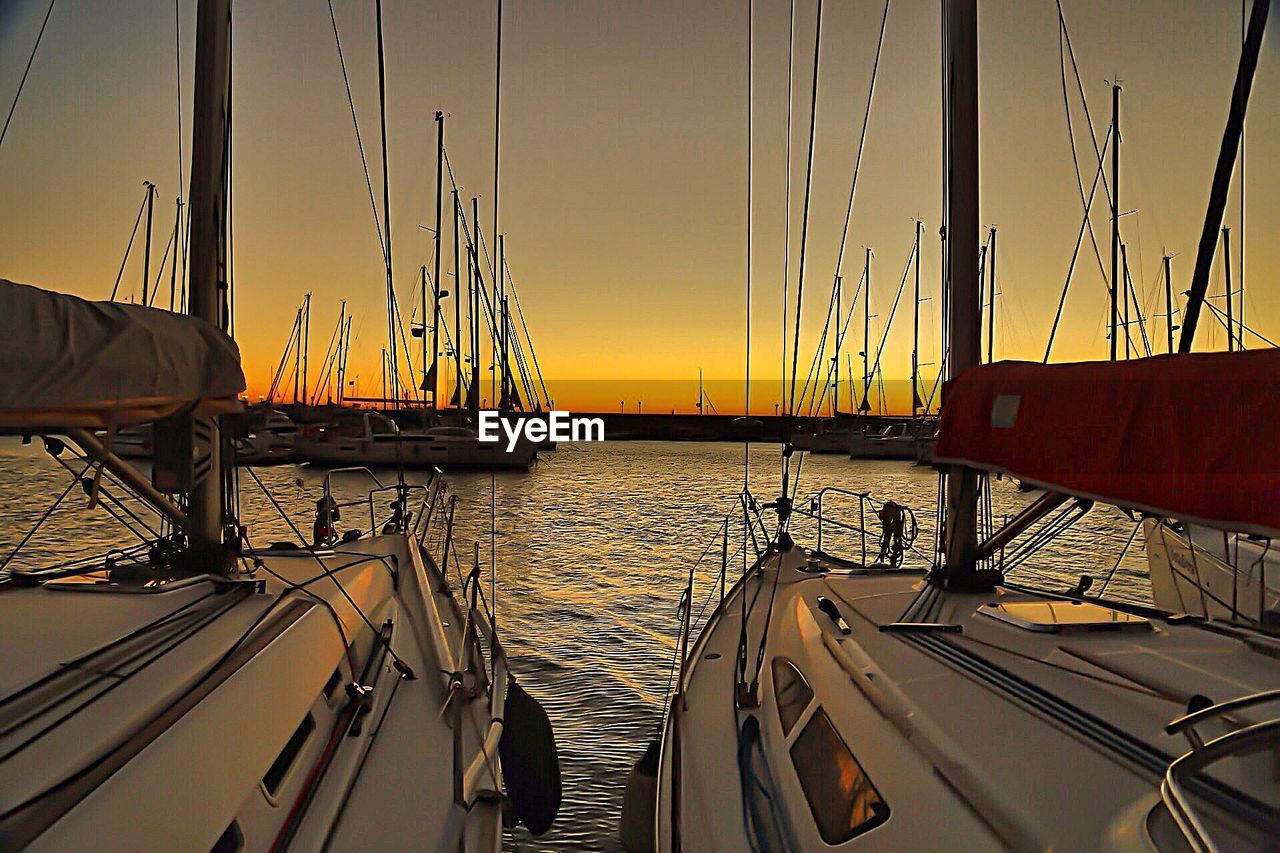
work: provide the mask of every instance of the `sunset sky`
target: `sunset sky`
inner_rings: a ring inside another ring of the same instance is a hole
[[[699,370],[722,383],[716,405],[730,411],[743,372],[746,240],[747,0],[506,0],[504,18],[501,220],[510,264],[541,364],[559,408],[611,408],[649,393],[644,409],[692,409]],[[374,394],[386,326],[382,264],[325,0],[235,2],[234,127],[236,329],[253,395],[265,391],[302,295],[313,291],[312,363],[318,367],[343,298],[355,316],[350,373]],[[184,183],[179,177],[173,0],[58,0],[0,154],[0,277],[100,299],[108,296],[148,179],[158,184],[153,264],[159,263]],[[1132,275],[1150,315],[1153,348],[1164,350],[1160,255],[1171,252],[1176,292],[1187,289],[1238,58],[1242,24],[1240,1],[1062,0],[1099,141],[1110,117],[1110,79],[1123,81],[1121,206]],[[996,357],[1040,359],[1082,215],[1065,122],[1054,2],[980,2],[982,223],[999,226]],[[492,221],[493,3],[385,0],[391,193],[396,282],[405,315],[417,304],[417,271],[430,257],[435,165],[434,109],[448,112],[447,147],[467,201],[478,194],[485,231]],[[846,311],[866,245],[874,248],[871,298],[874,347],[911,246],[915,216],[925,221],[925,295],[938,293],[940,211],[939,2],[893,0],[845,258]],[[801,354],[803,375],[825,313],[883,5],[879,0],[826,0],[824,18]],[[772,384],[753,392],[753,409],[772,412],[781,365],[788,0],[756,0],[752,373]],[[1279,337],[1280,207],[1280,40],[1273,20],[1249,106],[1246,227],[1241,241],[1238,173],[1228,208],[1233,274],[1246,285],[1246,321],[1272,339]],[[381,186],[373,0],[334,0],[375,191]],[[1106,286],[1086,238],[1055,348],[1054,360],[1105,358]],[[815,1],[796,0],[790,292],[794,299],[809,113]],[[0,2],[0,107],[7,112],[48,3],[42,0]],[[181,0],[183,157],[189,168],[195,1]],[[910,295],[902,303],[881,363],[887,380],[909,375]],[[937,362],[938,301],[922,304],[922,360]],[[1086,185],[1092,179],[1092,150],[1072,79],[1073,117]],[[140,241],[120,287],[125,299],[140,292]],[[1200,347],[1223,348],[1221,326],[1201,320]],[[1105,263],[1109,242],[1106,212],[1096,203],[1094,224]],[[861,350],[861,307],[846,354]],[[1219,262],[1209,292],[1223,289]]]

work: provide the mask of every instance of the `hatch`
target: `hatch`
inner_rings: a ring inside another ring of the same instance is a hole
[[[1152,626],[1147,618],[1117,610],[1094,602],[1053,599],[1023,600],[982,605],[979,609],[980,613],[1026,630],[1052,633],[1098,631],[1150,631]]]

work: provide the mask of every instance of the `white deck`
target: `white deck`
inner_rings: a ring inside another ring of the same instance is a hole
[[[1151,632],[1037,633],[975,612],[982,603],[1040,598],[1006,590],[988,595],[944,595],[922,621],[959,624],[963,632],[916,635],[880,631],[880,627],[900,620],[924,581],[919,573],[817,575],[796,571],[804,556],[798,548],[785,556],[760,681],[761,708],[735,711],[734,674],[744,591],[749,601],[762,581],[767,584],[749,622],[748,670],[754,667],[777,557],[769,557],[765,571],[735,588],[691,652],[685,707],[676,713],[681,770],[673,772],[674,732],[667,727],[660,778],[658,840],[660,849],[672,849],[672,781],[678,774],[680,843],[687,850],[749,850],[739,770],[737,732],[748,714],[757,715],[786,845],[794,850],[824,847],[788,751],[818,706],[825,711],[891,812],[887,821],[841,846],[885,849],[985,849],[989,848],[1140,849],[1146,844],[1147,816],[1159,798],[1157,773],[1011,692],[947,659],[938,650],[958,649],[962,660],[978,657],[1171,757],[1189,750],[1186,740],[1162,732],[1195,692],[1219,701],[1280,686],[1276,649],[1264,654],[1231,637],[1155,619]],[[772,692],[771,660],[785,656],[802,672],[816,696],[785,738]],[[1275,771],[1274,757],[1266,756],[1222,776],[1249,791]],[[820,595],[834,602],[852,631],[846,637],[815,602]]]
[[[259,570],[264,588],[220,587],[208,579],[154,593],[45,587],[3,589],[0,624],[9,663],[1,672],[0,736],[0,848],[74,849],[91,842],[99,849],[209,849],[233,823],[250,851],[269,848],[292,816],[298,849],[431,849],[458,846],[455,835],[465,823],[468,849],[498,850],[502,833],[498,807],[482,801],[464,818],[454,803],[453,716],[444,712],[448,671],[460,646],[463,619],[450,593],[439,591],[438,575],[403,535],[387,535],[346,544],[320,557],[378,632],[390,621],[391,647],[417,676],[404,680],[370,627],[306,551],[265,554],[263,563],[283,581]],[[491,724],[484,690],[465,705],[461,754],[469,763]],[[167,623],[70,668],[69,663],[185,606],[190,606]],[[354,723],[347,687],[354,679],[368,689],[369,712]],[[292,753],[285,747],[308,715],[315,725]],[[273,792],[263,777],[287,753]],[[500,786],[496,757],[494,776],[479,787]],[[43,690],[23,689],[52,674]],[[317,578],[303,590],[285,587]]]

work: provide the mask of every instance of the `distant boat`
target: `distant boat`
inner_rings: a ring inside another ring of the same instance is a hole
[[[1143,521],[1153,601],[1159,608],[1220,620],[1277,621],[1273,628],[1280,628],[1280,555],[1271,551],[1269,541],[1260,541],[1238,534],[1228,534],[1194,525],[1176,525],[1149,517]]]
[[[508,451],[505,437],[495,442],[481,442],[475,430],[462,426],[444,426],[415,430],[401,430],[392,419],[375,412],[353,411],[322,426],[309,426],[302,430],[296,443],[297,458],[301,461],[330,466],[360,465],[381,468],[501,469],[528,470],[536,459],[538,450],[536,445],[521,436],[512,450]]]
[[[850,458],[857,459],[883,459],[916,460],[916,436],[911,433],[908,423],[898,423],[886,426],[875,432],[865,431],[851,435],[847,447]]]

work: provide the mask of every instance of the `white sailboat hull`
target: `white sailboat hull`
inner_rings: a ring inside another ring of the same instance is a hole
[[[1162,609],[1217,619],[1229,619],[1256,622],[1269,620],[1280,605],[1280,554],[1272,554],[1258,544],[1229,535],[1225,544],[1221,532],[1191,526],[1190,542],[1186,533],[1177,532],[1155,519],[1145,519],[1144,528],[1153,600]]]

